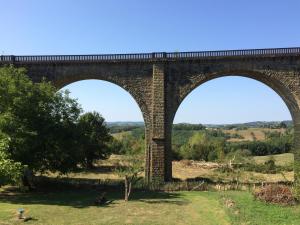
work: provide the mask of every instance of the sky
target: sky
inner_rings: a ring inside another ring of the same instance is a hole
[[[300,46],[300,31],[299,27],[300,17],[300,0],[294,0],[234,0],[180,0],[176,1],[166,0],[75,0],[0,0],[0,54],[19,55],[54,54],[91,54],[157,52],[217,50],[259,48],[294,47]],[[226,77],[209,81],[196,89],[187,97],[180,107],[175,118],[175,122],[212,123],[231,123],[264,120],[285,120],[291,117],[282,99],[272,90],[266,86],[256,81],[240,77]],[[74,83],[66,87],[71,91],[73,97],[78,99],[85,111],[97,110],[109,121],[142,121],[141,113],[136,104],[129,94],[119,87],[108,82],[91,80]]]

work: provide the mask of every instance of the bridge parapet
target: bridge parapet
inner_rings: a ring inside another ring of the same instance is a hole
[[[30,55],[26,56],[2,55],[0,57],[0,63],[13,63],[18,62],[22,63],[47,62],[101,62],[118,61],[116,62],[125,61],[149,61],[178,60],[201,59],[209,58],[232,57],[246,57],[281,56],[300,55],[300,46],[295,48],[279,48],[257,49],[234,50],[214,51],[185,52],[172,52],[168,53],[164,52],[142,53],[132,54],[110,54],[88,55]]]

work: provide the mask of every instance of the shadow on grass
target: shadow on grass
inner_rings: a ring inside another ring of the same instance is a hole
[[[99,165],[101,166],[96,166],[92,168],[88,169],[82,168],[83,169],[79,169],[75,172],[86,173],[103,174],[108,173],[108,174],[114,172],[119,166],[118,167],[113,165]]]
[[[166,204],[182,205],[186,205],[190,203],[190,201],[182,199],[183,200],[176,200],[166,199],[162,199],[156,200],[152,199],[146,200],[142,199],[139,201],[149,204],[164,204],[168,203]]]
[[[182,197],[180,193],[175,193],[161,192],[149,191],[145,192],[139,191],[140,192],[133,193],[133,195],[131,198],[132,201],[138,201],[149,204],[156,204],[163,203],[181,205],[186,205],[190,203],[188,200],[181,198]]]
[[[69,206],[76,208],[83,208],[92,206],[105,207],[110,207],[116,204],[116,201],[123,200],[123,191],[107,191],[106,200],[107,198],[107,203],[102,205],[95,205],[95,199],[102,193],[95,190],[67,190],[69,191],[49,192],[43,192],[21,193],[14,193],[6,194],[0,193],[0,203],[20,204],[25,205],[35,205],[33,204],[46,205]],[[179,205],[188,204],[188,202],[180,198],[180,193],[171,193],[143,191],[137,191],[132,193],[130,197],[130,201],[138,201],[151,204],[158,203],[166,203],[175,204]]]

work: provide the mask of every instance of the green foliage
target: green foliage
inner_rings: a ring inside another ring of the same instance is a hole
[[[232,158],[235,153],[237,157],[241,153],[247,152],[246,159],[249,155],[260,156],[290,152],[292,151],[293,141],[293,128],[288,128],[283,132],[265,132],[266,139],[262,141],[257,141],[253,132],[254,141],[227,142],[227,140],[231,138],[236,138],[243,139],[241,135],[234,133],[233,134],[225,133],[219,128],[212,129],[207,129],[198,131],[196,130],[173,130],[172,137],[172,144],[173,158],[176,160],[187,159],[217,161],[222,161],[226,158]],[[231,127],[228,124],[227,129],[237,129],[235,126]],[[236,158],[243,158],[243,154]],[[197,141],[192,141],[193,138],[198,140]],[[241,126],[240,128],[245,128]],[[198,141],[198,144],[195,143]]]
[[[220,129],[207,129],[202,131],[186,130],[174,130],[172,137],[172,145],[173,155],[174,159],[192,159],[197,160],[195,159],[212,160],[222,160],[224,157],[224,148],[225,140],[230,138],[230,134],[226,134]],[[196,156],[198,151],[196,146],[194,146],[192,151],[189,151],[190,144],[189,143],[193,137],[198,135],[198,139],[201,136],[206,137],[204,141],[203,140],[201,146],[209,145],[205,151],[203,146],[201,149],[202,153],[198,153],[203,156]]]
[[[1,139],[0,142],[0,187],[4,185],[11,184],[15,184],[19,183],[21,178],[22,174],[23,167],[21,163],[11,160],[7,152],[8,148],[8,140],[6,139]]]
[[[230,138],[243,139],[245,138],[241,135],[237,133],[234,133],[230,135]]]
[[[132,187],[138,180],[138,175],[144,170],[143,165],[143,157],[140,155],[129,155],[127,154],[126,158],[121,162],[119,164],[116,170],[115,171],[119,176],[124,178],[125,193],[125,197],[124,198],[127,202],[132,191]]]
[[[237,149],[239,150],[231,151],[230,151],[226,154],[225,161],[229,162],[230,160],[234,159],[234,163],[249,163],[250,158],[251,154],[252,153],[248,150],[244,149]]]
[[[288,171],[293,171],[293,169],[294,169],[292,164],[284,166],[281,166],[273,164],[274,160],[273,163],[270,159],[270,161],[268,161],[264,164],[259,164],[247,163],[242,165],[242,169],[246,171],[252,171],[260,173],[274,174]]]
[[[253,224],[270,225],[279,225],[290,224],[288,225],[296,224],[300,224],[300,218],[299,214],[300,206],[284,206],[272,204],[267,204],[260,201],[254,200],[252,194],[247,192],[230,191],[232,192],[226,192],[225,195],[228,198],[232,199],[236,204],[231,208],[227,209],[227,212],[231,219],[231,224],[239,225],[240,224],[248,224],[255,225]]]
[[[192,124],[184,123],[180,123],[178,124],[174,124],[173,126],[173,130],[204,130],[207,128],[204,125],[200,124]]]
[[[97,159],[106,159],[111,153],[111,148],[109,148],[109,143],[112,139],[112,137],[109,133],[109,129],[105,126],[104,119],[100,114],[96,112],[89,112],[80,116],[78,122],[78,131],[80,134],[80,149],[83,156],[83,165],[89,168],[93,167],[93,161]]]
[[[275,133],[271,132],[273,133],[267,133],[266,135],[267,139],[264,141],[254,141],[232,142],[227,143],[226,146],[227,152],[231,151],[235,151],[239,149],[246,149],[250,151],[252,155],[257,156],[269,155],[276,154],[291,152],[293,144],[293,134],[291,133],[279,134]]]
[[[144,130],[144,126],[142,125],[112,125],[114,126],[109,126],[109,129],[111,134],[123,132],[136,130],[136,129],[140,130]]]
[[[141,156],[135,155],[131,155],[127,154],[122,161],[120,161],[118,166],[116,170],[117,174],[122,177],[127,176],[132,176],[136,178],[138,174],[142,172],[144,168],[143,167],[143,157]]]
[[[202,160],[208,161],[209,160],[213,160],[220,159],[224,157],[224,153],[223,151],[225,143],[225,142],[224,138],[216,136],[213,136],[206,132],[197,132],[189,139],[187,143],[180,148],[179,153],[180,156],[185,159]]]
[[[247,130],[249,128],[246,126],[240,126],[236,128],[237,132],[239,130]]]
[[[280,122],[279,127],[282,128],[287,128],[287,124],[283,122]]]
[[[118,148],[116,148],[114,149],[114,153],[120,154],[137,155],[144,155],[145,151],[145,141],[143,132],[139,129],[129,132],[123,133],[121,138],[118,139],[120,140],[115,140],[114,146]]]
[[[26,70],[9,66],[0,68],[0,131],[11,140],[8,151],[12,160],[18,161],[25,165],[28,165],[30,169],[42,172],[46,170],[65,172],[76,168],[79,160],[79,156],[76,152],[78,144],[78,136],[76,132],[76,122],[81,111],[81,109],[76,101],[70,98],[68,92],[56,92],[56,89],[49,83],[45,81],[35,84],[26,76]]]

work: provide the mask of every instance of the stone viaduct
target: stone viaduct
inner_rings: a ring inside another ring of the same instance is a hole
[[[285,102],[292,116],[295,132],[294,144],[295,164],[295,181],[297,185],[300,180],[300,48],[279,48],[275,49],[236,50],[222,51],[190,52],[158,53],[130,54],[95,55],[19,56],[0,56],[0,65],[9,64],[27,68],[28,74],[34,82],[38,82],[44,77],[53,83],[58,89],[73,82],[88,79],[96,79],[108,81],[118,85],[130,93],[141,109],[145,123],[146,153],[145,171],[148,181],[166,181],[172,178],[171,132],[174,117],[179,106],[186,96],[198,86],[212,79],[225,76],[232,75],[248,77],[262,82],[272,88]]]

